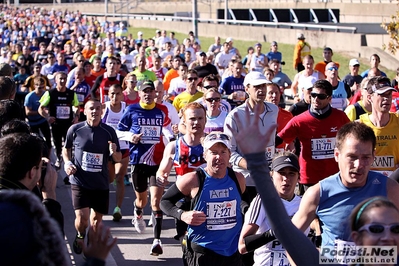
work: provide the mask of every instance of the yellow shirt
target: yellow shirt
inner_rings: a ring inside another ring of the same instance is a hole
[[[181,109],[187,104],[195,101],[203,96],[203,93],[198,91],[193,95],[189,94],[186,90],[175,97],[173,101],[173,105],[176,109],[179,114],[180,109]]]
[[[382,173],[387,176],[391,174],[396,168],[396,166],[399,162],[399,118],[394,114],[390,113],[390,119],[388,123],[385,127],[376,127],[370,122],[369,115],[365,114],[361,115],[359,119],[361,123],[363,123],[372,128],[375,134],[377,139],[377,143],[375,153],[375,158],[371,170],[375,170]]]
[[[355,106],[352,104],[348,106],[347,107],[344,111],[350,120],[350,121],[354,121],[357,120],[357,112]],[[359,101],[357,102],[364,111],[365,113],[369,114],[372,112],[369,112],[365,109],[363,104],[362,101]]]

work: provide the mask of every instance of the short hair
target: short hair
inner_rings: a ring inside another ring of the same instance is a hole
[[[110,90],[111,88],[116,89],[120,89],[122,92],[123,90],[120,84],[113,84],[110,86]]]
[[[366,125],[362,123],[354,122],[349,122],[341,127],[338,131],[336,137],[336,148],[341,151],[342,145],[343,145],[345,140],[348,136],[352,136],[356,139],[363,143],[370,142],[372,143],[372,150],[373,152],[376,146],[376,137],[374,132],[373,129]]]
[[[269,61],[269,64],[273,63],[277,63],[280,64],[280,61],[277,59],[273,59]]]
[[[23,133],[30,134],[31,130],[30,131],[30,127],[27,123],[27,122],[17,119],[13,119],[5,124],[1,129],[1,136],[3,136],[14,133]]]
[[[380,62],[380,58],[378,54],[372,54],[370,57],[370,62],[373,56],[374,57],[379,60],[377,61]]]
[[[196,102],[193,102],[189,103],[182,108],[182,114],[183,114],[182,118],[185,119],[185,111],[189,109],[199,109],[203,110],[205,115],[205,120],[206,118],[206,110],[204,106],[200,103]]]
[[[5,76],[0,76],[0,100],[11,99],[15,96],[16,91],[16,87],[15,83],[11,77]]]
[[[307,55],[301,60],[304,61],[306,59],[310,59],[314,61],[314,59],[312,55]]]
[[[111,56],[107,57],[106,63],[107,63],[112,60],[118,61],[118,58],[114,56]]]
[[[98,61],[96,60],[101,61],[101,57],[99,56],[95,56],[93,59],[93,61]]]
[[[328,51],[332,53],[333,53],[332,49],[330,47],[326,47],[322,50],[324,51]]]
[[[219,86],[220,82],[218,75],[212,74],[210,74],[206,76],[202,79],[202,83],[203,85],[206,81],[210,82],[211,81],[215,81],[217,82],[217,86]]]
[[[390,208],[399,212],[398,208],[397,208],[393,202],[392,202],[387,198],[380,196],[375,197],[369,198],[364,200],[355,207],[352,212],[350,216],[351,231],[357,231],[366,223],[367,219],[368,219],[366,214],[372,209],[374,208],[378,208],[383,207]]]
[[[179,59],[180,61],[184,61],[183,60],[179,55],[175,55],[173,58],[173,60]]]
[[[184,67],[188,68],[187,64],[182,62],[183,63],[180,63],[179,67],[183,66]]]
[[[13,100],[6,99],[0,101],[0,128],[9,121],[10,121],[14,119],[23,119],[21,106],[17,102]]]
[[[185,74],[183,77],[183,79],[187,79],[187,78],[189,74],[193,74],[197,75],[198,78],[198,72],[194,69],[189,69]]]
[[[29,134],[23,133],[13,133],[0,138],[0,147],[2,147],[0,150],[0,175],[1,177],[11,181],[18,181],[24,179],[25,175],[29,171],[34,167],[40,164],[42,155],[43,141],[37,137]]]
[[[331,97],[333,89],[331,83],[329,81],[325,80],[317,80],[314,84],[313,88],[324,89],[326,94]]]

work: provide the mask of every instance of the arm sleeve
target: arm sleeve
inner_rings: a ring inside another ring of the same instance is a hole
[[[179,200],[185,197],[183,193],[177,188],[176,184],[173,184],[165,193],[162,198],[160,204],[161,209],[165,214],[173,217],[179,220],[181,219],[181,216],[183,212],[183,210],[179,208],[175,205]]]
[[[102,81],[103,77],[103,75],[100,75],[95,81],[95,82],[92,88],[91,89],[91,96],[94,100],[96,97],[96,92],[100,85]]]
[[[288,216],[283,204],[277,193],[270,177],[269,171],[264,153],[258,153],[256,154],[246,154],[245,157],[247,161],[249,171],[255,182],[258,191],[261,197],[263,205],[272,228],[276,236],[288,252],[297,265],[303,265],[314,266],[319,265],[319,253],[314,246],[300,230],[293,225],[289,216]],[[308,252],[303,252],[304,249]],[[297,249],[299,245],[301,248]]]

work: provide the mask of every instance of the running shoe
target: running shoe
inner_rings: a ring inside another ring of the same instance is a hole
[[[124,185],[126,186],[130,186],[131,185],[131,181],[130,183],[128,175],[125,175],[124,178]]]
[[[58,172],[59,169],[60,171],[61,165],[61,160],[63,159],[57,158],[56,163],[55,161],[54,166]]]
[[[163,254],[163,250],[161,240],[159,239],[154,239],[153,243],[151,248],[150,255],[157,256]]]
[[[83,244],[84,240],[84,236],[80,236],[77,234],[73,243],[73,251],[77,254],[81,254],[83,250],[82,247],[84,243]]]
[[[134,226],[137,232],[140,234],[144,233],[145,229],[146,229],[146,225],[144,219],[142,215],[138,216],[135,212],[134,217],[132,220],[132,223]]]
[[[63,180],[65,185],[71,185],[71,184],[69,180],[69,176],[65,176]]]
[[[117,222],[121,220],[122,218],[121,210],[117,205],[114,209],[113,216],[113,221],[116,221]]]

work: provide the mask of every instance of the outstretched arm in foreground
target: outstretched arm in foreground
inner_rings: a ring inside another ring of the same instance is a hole
[[[268,166],[265,155],[266,143],[269,143],[268,138],[275,138],[272,135],[274,128],[270,128],[266,134],[261,134],[256,119],[261,113],[260,108],[255,108],[255,114],[251,116],[249,108],[246,111],[246,115],[245,119],[241,119],[237,116],[235,117],[238,127],[242,129],[237,134],[235,131],[235,137],[237,144],[243,153],[248,165],[248,169],[255,182],[258,191],[261,197],[269,220],[277,238],[287,250],[291,257],[297,265],[306,265],[308,266],[319,265],[319,254],[314,246],[301,231],[296,228],[292,223],[275,189],[270,177]],[[249,126],[243,127],[244,123],[248,125],[249,121]]]

